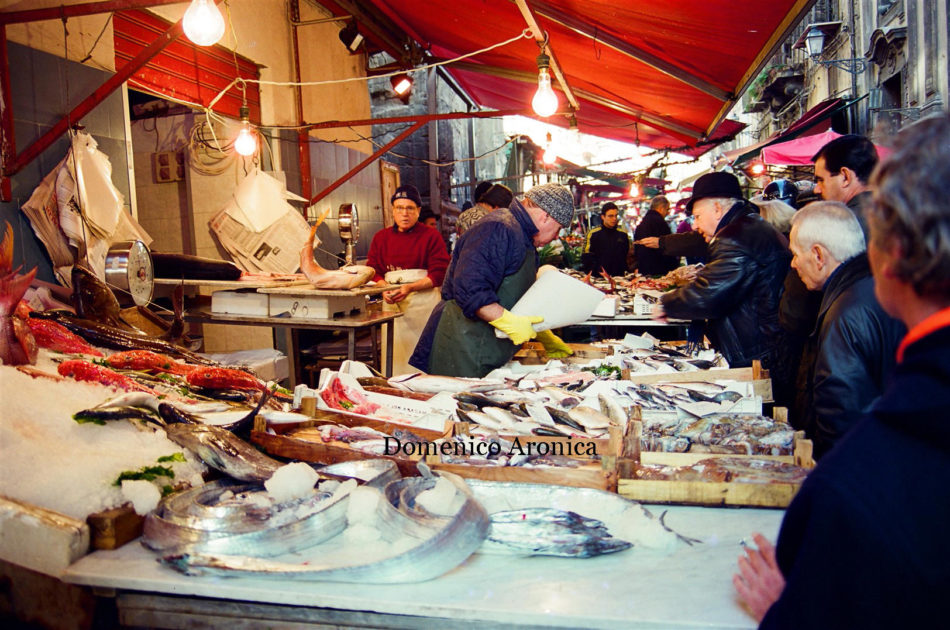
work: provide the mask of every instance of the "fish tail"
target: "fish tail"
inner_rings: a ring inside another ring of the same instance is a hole
[[[7,274],[12,270],[13,248],[13,232],[12,227],[8,221],[5,221],[5,228],[3,238],[0,242],[0,274]]]
[[[13,274],[9,274],[4,277],[0,277],[0,314],[6,315],[12,313],[21,299],[35,276],[37,269],[34,267],[31,271],[26,274],[18,276]],[[7,252],[0,252],[0,257],[5,256]],[[4,244],[0,249],[6,249]]]

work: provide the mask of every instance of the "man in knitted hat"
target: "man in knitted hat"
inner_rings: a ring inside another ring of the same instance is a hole
[[[566,356],[572,352],[552,331],[535,332],[532,325],[544,320],[538,316],[519,316],[508,311],[535,281],[538,263],[537,248],[554,241],[561,229],[569,226],[574,216],[574,197],[566,187],[556,184],[543,184],[530,189],[522,199],[514,199],[509,207],[494,211],[471,226],[457,242],[442,290],[442,301],[433,311],[410,361],[412,366],[432,374],[468,377],[481,377],[510,360],[521,344],[535,337],[544,345],[549,357]],[[507,335],[503,339],[496,336],[495,328]]]
[[[447,249],[439,231],[420,223],[421,197],[415,186],[405,185],[397,188],[391,199],[394,225],[376,232],[371,242],[367,263],[376,269],[375,281],[394,285],[383,294],[385,310],[399,311],[404,315],[394,322],[393,368],[395,375],[411,371],[408,360],[432,310],[439,301],[439,287],[442,283],[449,260]]]

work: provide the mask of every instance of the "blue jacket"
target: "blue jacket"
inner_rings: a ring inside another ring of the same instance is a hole
[[[483,306],[498,302],[497,291],[505,277],[518,271],[527,252],[532,251],[537,255],[532,238],[538,230],[520,202],[515,198],[508,209],[499,209],[482,218],[465,231],[457,243],[441,289],[442,301],[433,311],[410,360],[410,365],[427,371],[433,338],[446,301],[455,300],[464,315],[470,319],[477,319],[476,311]]]
[[[777,563],[786,580],[786,588],[760,624],[762,629],[845,628],[945,628],[947,587],[950,583],[950,536],[946,535],[950,516],[950,394],[950,327],[944,327],[908,345],[881,397],[864,418],[846,434],[809,475],[784,517],[777,545]]]

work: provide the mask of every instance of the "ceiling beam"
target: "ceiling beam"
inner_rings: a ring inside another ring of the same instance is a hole
[[[55,19],[62,19],[134,9],[141,9],[172,4],[181,4],[184,0],[110,0],[99,2],[92,2],[39,9],[0,12],[0,24],[13,24]]]
[[[531,9],[527,4],[526,0],[514,0],[538,44],[546,47],[546,51],[550,58],[550,67],[562,89],[566,97],[574,110],[578,110],[580,106],[565,77],[558,62],[553,48],[548,40],[548,35],[540,26]]]
[[[638,122],[643,123],[662,132],[671,132],[692,139],[700,139],[705,135],[702,130],[673,121],[665,119],[657,115],[642,111],[636,108],[584,90],[575,89],[575,93],[581,98],[636,118]],[[451,69],[462,70],[491,75],[527,83],[536,83],[536,76],[530,72],[480,64],[464,61],[451,63]]]
[[[669,76],[722,101],[730,100],[733,95],[727,90],[716,85],[615,36],[541,0],[531,0],[536,13],[577,33],[592,39],[627,56],[643,63]]]

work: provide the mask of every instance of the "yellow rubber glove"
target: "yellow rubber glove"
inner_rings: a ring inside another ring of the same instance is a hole
[[[502,316],[494,320],[487,322],[491,325],[505,333],[515,345],[520,345],[532,338],[536,337],[538,333],[533,329],[532,324],[542,322],[544,318],[540,316],[522,316],[516,315],[505,309]]]
[[[537,340],[544,346],[547,357],[552,358],[563,358],[574,354],[573,350],[561,339],[550,330],[546,330],[537,333]]]

